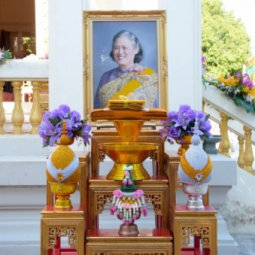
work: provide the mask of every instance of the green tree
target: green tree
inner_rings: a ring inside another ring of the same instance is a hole
[[[231,12],[227,12],[223,7],[221,0],[202,0],[202,50],[203,54],[206,58],[206,73],[217,77],[221,75],[235,74],[237,72],[242,72],[243,63],[245,64],[251,52],[250,47],[250,38],[246,31],[246,30],[240,19],[236,19]]]

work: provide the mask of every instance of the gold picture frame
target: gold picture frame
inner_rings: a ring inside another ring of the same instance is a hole
[[[130,27],[129,31],[131,31],[135,34],[139,34],[140,39],[146,47],[143,46],[146,54],[145,65],[141,61],[141,65],[148,66],[153,65],[158,76],[157,79],[158,83],[157,104],[155,108],[162,108],[168,110],[168,103],[167,97],[168,93],[167,88],[168,76],[166,44],[166,11],[158,10],[153,11],[83,11],[83,71],[84,93],[84,111],[85,115],[89,114],[91,110],[102,107],[94,107],[95,103],[95,97],[98,84],[100,77],[105,70],[112,68],[111,65],[117,64],[111,59],[109,54],[112,49],[112,39],[116,32],[117,31],[126,30],[126,27]]]

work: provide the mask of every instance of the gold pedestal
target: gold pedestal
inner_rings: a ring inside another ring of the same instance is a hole
[[[121,137],[121,140],[124,142],[135,142],[137,139],[143,126],[144,122],[143,120],[119,120],[113,122],[117,130]]]
[[[110,180],[123,180],[124,176],[125,170],[123,170],[126,165],[127,164],[119,164],[115,163],[113,167],[108,174],[106,178]],[[145,180],[150,179],[150,176],[144,167],[142,163],[140,164],[133,164],[133,170],[131,170],[131,173],[134,180]]]
[[[151,178],[143,166],[142,163],[145,159],[149,157],[151,153],[157,149],[157,145],[154,143],[137,142],[131,143],[115,142],[117,143],[104,143],[99,146],[101,150],[103,150],[115,163],[114,167],[112,168],[110,172],[107,176],[107,179],[116,180],[123,180],[124,172],[123,168],[128,164],[133,164],[134,168],[132,172],[132,176],[134,180],[145,180]]]
[[[123,236],[131,236],[138,235],[139,233],[138,228],[136,224],[131,224],[127,226],[126,227],[123,223],[120,227],[119,231],[118,233]]]
[[[50,182],[51,192],[56,195],[57,195],[57,198],[55,204],[55,209],[61,209],[59,210],[66,209],[71,209],[72,207],[71,200],[68,198],[70,198],[70,194],[72,194],[75,192],[77,184],[75,183],[64,183]]]

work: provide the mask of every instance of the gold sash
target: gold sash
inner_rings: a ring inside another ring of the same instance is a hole
[[[211,173],[212,169],[212,165],[210,157],[208,157],[208,161],[206,165],[205,165],[203,169],[200,169],[196,170],[190,165],[185,156],[185,154],[182,155],[180,159],[180,164],[182,168],[182,169],[190,178],[196,182],[200,182],[202,183],[208,176]]]

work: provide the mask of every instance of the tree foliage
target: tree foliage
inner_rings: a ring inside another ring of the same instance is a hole
[[[221,0],[202,0],[202,50],[203,54],[206,58],[206,73],[217,77],[220,75],[234,74],[242,71],[243,64],[245,64],[251,52],[250,49],[250,38],[246,31],[246,30],[240,19],[236,19],[231,12],[227,12],[223,7]]]

